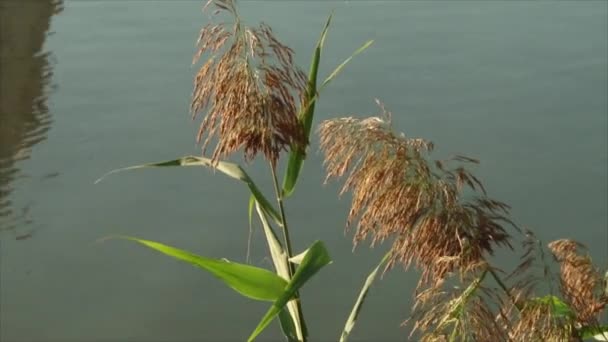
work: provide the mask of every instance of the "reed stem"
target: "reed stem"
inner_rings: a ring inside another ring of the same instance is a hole
[[[270,165],[275,193],[276,198],[279,206],[281,222],[281,226],[285,248],[287,260],[289,276],[290,280],[292,278],[295,272],[293,264],[288,260],[293,256],[288,226],[285,213],[282,192],[279,187],[277,174],[276,173],[276,166],[271,161]],[[300,327],[297,327],[298,337],[302,342],[306,342],[306,327],[299,297],[299,292],[296,292],[293,300],[296,305],[297,313],[298,317],[293,317],[298,320],[294,324],[300,323]]]

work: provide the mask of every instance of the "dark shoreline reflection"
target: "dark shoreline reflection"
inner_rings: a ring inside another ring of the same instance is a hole
[[[0,0],[0,233],[7,230],[13,230],[18,238],[31,233],[21,231],[21,227],[28,224],[28,207],[16,208],[12,205],[10,197],[13,190],[13,182],[23,176],[16,162],[31,158],[32,147],[46,138],[52,119],[46,104],[52,75],[52,67],[49,61],[51,54],[42,50],[44,43],[48,35],[52,16],[62,11],[61,0]]]

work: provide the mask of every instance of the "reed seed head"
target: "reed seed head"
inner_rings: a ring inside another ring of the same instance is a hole
[[[477,270],[470,273],[460,284],[462,286],[453,286],[453,281],[442,282],[429,287],[416,295],[413,316],[416,320],[409,338],[416,336],[416,341],[492,341],[499,342],[508,340],[502,328],[495,320],[493,309],[495,296],[492,289],[486,288],[482,285],[488,265],[482,264]]]
[[[608,303],[608,297],[604,292],[603,279],[599,270],[594,266],[590,257],[581,253],[586,248],[576,241],[565,239],[561,239],[549,243],[549,247],[560,266],[560,289],[563,296],[575,313],[577,322],[583,325],[591,325],[597,323],[598,316]]]
[[[396,134],[391,127],[391,115],[378,100],[382,115],[365,119],[349,117],[324,121],[320,126],[321,148],[324,154],[327,179],[347,176],[340,193],[352,192],[352,203],[347,222],[347,228],[356,223],[354,245],[370,236],[372,245],[392,237],[391,257],[387,269],[398,261],[406,267],[414,263],[422,269],[421,283],[432,282],[457,269],[464,271],[483,262],[485,254],[491,253],[496,245],[509,245],[509,236],[501,225],[509,221],[506,217],[509,208],[506,204],[487,198],[484,189],[479,180],[463,167],[447,168],[450,162],[477,162],[470,158],[458,156],[446,161],[427,162],[427,156],[434,146],[431,142],[421,139],[408,138],[403,134]],[[461,192],[465,186],[482,195],[464,200]]]
[[[537,299],[528,299],[518,315],[518,319],[513,324],[509,332],[509,335],[513,341],[537,341],[560,342],[575,341],[574,325],[569,317],[557,313],[556,304],[551,300]]]
[[[298,119],[298,106],[304,95],[307,77],[294,63],[292,50],[277,39],[269,26],[262,24],[255,28],[246,27],[242,24],[233,0],[209,0],[204,8],[216,8],[215,14],[227,14],[235,21],[231,27],[224,23],[206,25],[201,31],[197,44],[198,48],[193,64],[205,56],[208,56],[195,77],[191,108],[193,118],[203,111],[206,115],[199,128],[197,141],[203,141],[203,155],[213,138],[217,140],[212,158],[216,162],[243,148],[246,161],[252,160],[259,152],[275,165],[281,151],[290,148],[304,148],[308,143],[302,125]]]

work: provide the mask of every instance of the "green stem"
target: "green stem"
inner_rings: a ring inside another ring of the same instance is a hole
[[[279,207],[280,213],[280,217],[282,225],[283,238],[285,246],[288,260],[293,256],[292,251],[287,222],[284,208],[283,199],[279,188],[276,170],[275,166],[271,165],[271,170],[273,179],[273,183],[277,200]],[[291,262],[289,262],[289,274],[290,278],[293,276],[294,272],[293,266]]]
[[[287,261],[289,276],[290,280],[295,272],[293,264],[289,260],[293,255],[287,222],[284,207],[282,193],[278,183],[278,179],[276,173],[276,166],[271,162],[270,164],[276,198],[279,206],[282,230],[285,249],[287,256]],[[300,323],[301,332],[301,336],[298,336],[302,342],[305,342],[307,337],[307,331],[302,310],[299,295],[297,291],[293,299],[296,304],[298,318],[295,324]]]

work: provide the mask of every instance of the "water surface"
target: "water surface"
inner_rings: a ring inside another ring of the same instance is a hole
[[[198,30],[206,22],[197,1],[65,1],[56,16],[58,5],[45,0],[24,2],[2,0],[0,135],[0,340],[7,341],[140,341],[242,340],[254,327],[267,305],[243,299],[204,273],[120,240],[95,244],[98,238],[117,233],[156,240],[211,256],[244,261],[247,241],[247,189],[224,176],[203,170],[151,170],[114,176],[99,184],[92,183],[107,170],[132,164],[198,153],[188,109],[193,70],[190,63]],[[356,58],[320,98],[316,121],[340,115],[377,113],[373,99],[378,96],[392,111],[396,129],[433,140],[438,147],[437,157],[459,152],[482,160],[477,171],[492,196],[513,205],[513,218],[547,240],[571,236],[588,245],[597,261],[606,266],[608,238],[608,140],[608,6],[606,2],[444,2],[382,1],[312,2],[241,1],[241,13],[250,22],[265,20],[296,51],[300,64],[305,68],[323,23],[332,8],[336,11],[321,67],[325,75],[367,39],[376,39],[373,48]],[[286,205],[297,251],[319,238],[325,241],[335,262],[303,289],[304,308],[313,340],[336,340],[363,279],[382,254],[384,245],[370,251],[363,247],[352,253],[351,236],[343,233],[349,198],[337,199],[338,184],[323,185],[323,172],[318,153],[309,158],[295,197]],[[407,317],[415,276],[396,270],[386,275],[371,296],[353,336],[353,340],[404,340],[408,330],[398,326]],[[270,266],[259,229],[254,235],[252,260],[255,265]],[[249,166],[250,173],[268,192],[272,190],[264,163]],[[267,340],[281,337],[275,326],[264,335]]]

